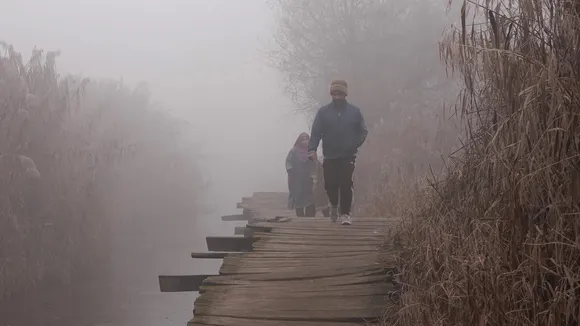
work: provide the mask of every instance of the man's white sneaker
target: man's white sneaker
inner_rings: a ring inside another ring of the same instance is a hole
[[[341,224],[344,225],[350,225],[352,224],[351,217],[349,215],[345,214],[344,213],[341,217]]]

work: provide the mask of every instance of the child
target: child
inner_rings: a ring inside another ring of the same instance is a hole
[[[310,139],[308,133],[301,133],[298,137],[294,145],[287,155],[286,162],[286,168],[288,176],[289,199],[288,208],[295,210],[298,217],[314,217],[316,213],[314,190],[314,184],[313,175],[316,171],[316,163],[308,158],[308,143]]]

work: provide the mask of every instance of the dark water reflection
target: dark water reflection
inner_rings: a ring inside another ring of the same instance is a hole
[[[0,319],[3,325],[74,325],[112,325],[114,315],[112,302],[105,299],[113,296],[108,292],[112,289],[97,283],[73,287],[47,288],[34,292],[19,296],[2,304],[0,308]]]
[[[153,228],[136,225],[132,223],[119,227],[115,239],[117,249],[113,257],[114,262],[109,276],[102,280],[94,280],[81,285],[42,290],[24,295],[0,305],[0,326],[86,326],[119,326],[132,325],[147,326],[184,325],[192,316],[193,303],[198,293],[159,293],[157,274],[195,274],[216,273],[222,260],[194,260],[188,257],[192,251],[206,251],[205,235],[232,235],[234,224],[221,221],[219,217],[230,212],[215,212],[198,218],[188,217],[169,223],[159,223]]]

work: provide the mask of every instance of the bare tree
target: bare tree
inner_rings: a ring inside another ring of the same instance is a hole
[[[383,110],[387,103],[373,103],[368,98],[375,97],[388,98],[402,97],[394,96],[411,90],[434,89],[436,74],[441,72],[434,46],[440,35],[438,27],[443,27],[443,18],[429,2],[409,1],[332,0],[326,1],[292,0],[273,0],[272,4],[277,13],[278,27],[275,37],[276,48],[270,52],[273,65],[284,74],[287,84],[287,89],[302,111],[315,108],[326,100],[327,88],[331,79],[339,77],[347,79],[357,100],[365,102],[365,108],[379,107]]]

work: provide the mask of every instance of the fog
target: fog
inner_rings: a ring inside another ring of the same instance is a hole
[[[147,83],[155,101],[166,110],[193,125],[192,139],[200,143],[202,154],[200,161],[204,180],[208,182],[198,211],[178,216],[168,214],[137,216],[130,203],[123,203],[121,195],[117,206],[110,209],[126,219],[115,225],[113,244],[113,288],[88,285],[87,293],[65,292],[33,293],[34,303],[27,298],[12,302],[10,309],[19,310],[20,316],[11,317],[10,322],[25,325],[41,319],[46,325],[124,325],[128,324],[155,325],[184,324],[191,315],[195,294],[167,294],[158,292],[156,276],[163,273],[180,274],[215,273],[219,265],[216,261],[191,260],[187,255],[192,251],[205,251],[205,235],[217,234],[232,235],[234,225],[219,221],[220,215],[234,213],[237,200],[256,191],[285,191],[286,179],[282,165],[288,150],[299,133],[308,129],[305,116],[291,113],[294,109],[288,95],[284,93],[279,73],[268,66],[266,53],[272,44],[273,18],[265,0],[144,0],[52,0],[3,0],[0,4],[0,38],[28,58],[33,48],[63,51],[57,61],[58,71],[87,77],[95,80],[113,78],[134,86],[141,82]],[[143,235],[143,225],[157,226]]]
[[[18,174],[20,188],[0,186],[0,265],[0,300],[26,288],[35,290],[0,306],[0,325],[157,325],[182,324],[191,317],[195,294],[159,293],[158,274],[215,274],[221,262],[189,259],[190,251],[206,251],[205,235],[233,235],[234,224],[221,221],[219,216],[236,213],[236,201],[257,191],[282,191],[287,190],[284,158],[299,133],[308,130],[309,115],[329,99],[328,86],[334,78],[348,81],[349,101],[362,109],[370,133],[356,158],[354,216],[403,216],[414,204],[414,193],[428,186],[427,178],[444,173],[448,165],[443,160],[459,150],[462,130],[452,108],[457,99],[459,78],[450,78],[441,60],[454,56],[453,27],[445,38],[442,33],[455,19],[447,15],[450,6],[457,15],[461,1],[355,0],[100,0],[4,0],[0,2],[0,40],[12,45],[24,57],[0,44],[0,100],[9,119],[0,119],[0,181],[5,182],[15,166],[24,172]],[[49,51],[43,59],[33,48],[61,51],[55,68]],[[47,284],[52,278],[71,287],[56,286],[54,291],[43,290],[38,284]],[[9,209],[22,196],[26,205],[16,214]],[[24,160],[36,163],[37,170],[23,168]],[[88,85],[81,77],[92,79]]]
[[[43,1],[23,0],[4,0],[0,5],[0,38],[13,45],[25,55],[35,46],[47,50],[61,50],[62,54],[58,61],[59,70],[94,78],[121,78],[128,83],[135,84],[143,81],[148,83],[155,99],[162,103],[163,107],[193,124],[205,153],[203,164],[220,199],[233,201],[254,191],[284,190],[285,175],[281,172],[281,162],[299,132],[304,131],[308,126],[302,116],[291,114],[293,107],[288,96],[284,94],[279,74],[267,65],[268,58],[264,54],[272,45],[271,37],[274,20],[265,0],[166,0],[124,1],[68,0]]]

